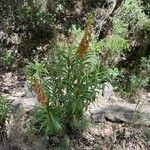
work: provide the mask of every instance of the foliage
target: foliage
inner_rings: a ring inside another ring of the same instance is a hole
[[[109,37],[106,38],[108,39],[105,39],[100,42],[101,46],[101,48],[112,52],[114,55],[114,53],[119,54],[125,49],[129,49],[129,45],[128,40],[126,40],[122,37],[119,35],[112,35]]]
[[[141,73],[146,76],[149,76],[150,74],[150,56],[146,57],[148,58],[144,57],[143,58],[142,57],[140,66],[141,70]]]
[[[110,30],[109,34],[103,39],[99,42],[100,46],[100,50],[102,58],[105,57],[104,61],[108,60],[107,61],[106,65],[108,65],[112,67],[110,64],[114,63],[115,64],[125,57],[125,54],[130,51],[132,51],[133,47],[136,45],[135,42],[139,42],[140,36],[139,30],[140,30],[144,28],[147,28],[145,27],[148,21],[148,18],[143,11],[144,9],[140,1],[132,0],[126,0],[124,1],[123,1],[121,6],[114,12],[114,14],[111,19],[112,25],[109,26]],[[114,64],[113,68],[115,66]],[[119,56],[119,60],[118,58]]]
[[[41,108],[43,107],[38,107],[35,113],[35,117],[38,119],[36,121],[39,125],[40,123],[40,131],[46,134],[47,135],[54,135],[59,134],[64,130],[61,118],[62,114],[63,116],[62,112],[61,107],[56,108],[56,105],[55,108],[49,106],[50,107],[44,108],[46,107]]]
[[[134,102],[134,97],[137,93],[140,90],[144,88],[148,85],[149,81],[149,79],[147,75],[145,76],[141,75],[143,74],[134,75],[136,74],[131,75],[127,75],[127,73],[125,76],[125,72],[121,72],[119,76],[123,76],[121,77],[125,80],[121,81],[116,81],[118,82],[114,84],[117,84],[117,90],[121,95],[123,97],[128,101],[130,102]]]
[[[127,98],[129,99],[140,89],[147,86],[149,80],[148,78],[149,74],[148,67],[143,67],[146,65],[142,64],[140,66],[137,62],[136,65],[133,70],[127,70],[127,69],[132,63],[134,61],[136,62],[140,60],[142,56],[147,56],[149,49],[145,49],[148,47],[149,40],[149,24],[150,22],[148,17],[144,12],[145,6],[144,8],[141,1],[131,0],[124,0],[120,6],[114,13],[110,20],[112,24],[109,25],[109,31],[106,37],[97,42],[98,43],[98,47],[97,52],[101,53],[100,54],[100,57],[102,61],[105,65],[110,67],[109,71],[110,75],[109,80],[115,87],[119,91]],[[120,64],[123,64],[127,59],[128,61],[126,66],[123,69]],[[128,57],[132,52],[135,52],[132,57],[128,60]],[[145,48],[143,51],[142,44],[143,44]],[[137,52],[136,50],[137,47]]]
[[[74,46],[76,44],[71,45],[61,43],[53,50],[53,54],[51,58],[48,58],[51,60],[49,64],[44,66],[44,70],[46,70],[46,73],[40,74],[37,72],[42,72],[36,70],[35,64],[31,64],[28,68],[28,72],[33,72],[31,77],[35,78],[35,72],[38,73],[38,78],[35,80],[38,81],[38,90],[36,90],[36,93],[41,104],[45,98],[49,102],[42,107],[44,108],[38,109],[38,121],[41,122],[41,128],[48,134],[53,134],[60,133],[60,131],[68,131],[72,132],[75,126],[78,128],[76,124],[83,124],[79,122],[81,122],[84,112],[87,108],[90,102],[94,102],[96,95],[96,90],[99,85],[104,82],[107,77],[107,72],[105,67],[101,64],[93,51],[89,51],[89,46],[91,33],[90,22],[89,22],[85,30],[85,34],[78,47]],[[35,89],[37,85],[34,81],[33,88]],[[44,91],[45,97],[42,97]],[[40,91],[43,90],[43,92]]]
[[[9,104],[7,99],[5,97],[1,96],[0,97],[0,122],[3,123],[4,123],[4,122],[8,117],[10,110]]]
[[[11,52],[7,51],[5,51],[1,54],[0,59],[1,60],[3,65],[4,65],[6,69],[11,69],[13,66],[13,58]]]
[[[38,7],[33,5],[26,5],[24,6],[23,6],[21,10],[17,13],[16,17],[18,22],[18,26],[21,23],[26,25],[30,25],[30,27],[34,28],[38,28],[41,32],[41,30],[46,30],[48,33],[50,28],[51,30],[52,24],[53,26],[52,21],[54,20],[54,16],[51,15],[45,12]],[[44,31],[42,32],[45,33]],[[41,35],[42,37],[42,34]]]
[[[118,68],[113,68],[115,69],[110,68],[109,71],[109,80],[113,85],[114,87],[121,95],[123,97],[128,101],[133,102],[135,96],[137,92],[144,88],[148,87],[150,82],[149,80],[150,72],[150,64],[149,59],[150,61],[149,55],[147,58],[145,57],[142,58],[140,62],[141,62],[139,67],[136,70],[136,72],[129,72],[128,70],[124,69],[123,68],[119,70]]]
[[[140,77],[136,76],[132,76],[131,79],[131,83],[130,92],[132,92],[132,93],[138,89],[140,89],[145,86],[147,85],[148,79],[144,79]]]
[[[146,17],[146,16],[143,12],[143,6],[141,4],[142,2],[141,1],[131,0],[125,0],[122,6],[123,7],[120,7],[118,12],[117,13],[117,17],[118,15],[119,19],[121,19],[127,23],[129,23],[132,27],[130,28],[134,29],[136,26],[134,25],[138,25],[137,23],[144,21],[145,21]]]
[[[44,46],[50,42],[55,36],[56,30],[54,29],[55,15],[51,14],[50,14],[45,11],[38,5],[33,2],[29,1],[20,1],[19,3],[10,1],[7,3],[4,2],[4,5],[0,6],[4,10],[2,14],[6,12],[5,11],[7,12],[5,16],[6,17],[2,17],[3,21],[0,25],[1,26],[1,30],[4,35],[0,36],[0,41],[6,48],[10,48],[14,57],[29,58],[36,55],[44,55],[46,51],[45,48],[43,51],[43,46]],[[37,48],[42,47],[42,51],[40,48],[40,50]]]
[[[75,0],[71,1],[65,0],[42,0],[27,0],[21,1],[1,0],[0,5],[0,14],[1,18],[0,25],[0,44],[4,46],[0,52],[0,67],[4,65],[6,69],[11,69],[15,65],[14,61],[23,60],[27,57],[26,61],[32,60],[26,68],[27,79],[30,83],[40,105],[36,108],[34,121],[30,123],[26,120],[25,121],[28,126],[25,132],[36,132],[37,128],[48,136],[50,141],[53,136],[48,135],[59,135],[60,139],[56,140],[57,145],[59,143],[60,149],[70,149],[73,145],[68,136],[73,135],[79,131],[83,131],[87,124],[84,114],[90,103],[94,102],[97,92],[104,82],[113,84],[113,89],[119,91],[124,98],[132,103],[137,92],[150,84],[150,59],[149,55],[150,37],[150,20],[149,16],[150,12],[150,5],[146,5],[148,0],[116,0],[116,5],[113,11],[109,15],[109,10],[113,4],[113,0]],[[5,128],[4,120],[7,119],[9,112],[9,104],[7,105],[6,99],[0,96],[0,126]],[[85,23],[90,12],[95,12],[95,18],[91,17],[88,21],[87,27]],[[63,133],[67,134],[61,144],[60,140]],[[34,124],[34,128],[29,128]],[[98,149],[98,144],[94,147]],[[101,35],[95,35],[96,32]],[[135,117],[138,117],[135,111]],[[147,133],[147,138],[150,137]],[[30,134],[27,133],[29,138]],[[35,54],[37,59],[35,60]],[[141,103],[139,102],[137,106]]]

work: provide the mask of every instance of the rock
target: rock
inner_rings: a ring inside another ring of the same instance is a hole
[[[146,97],[147,102],[150,103],[150,93],[148,93]]]
[[[147,93],[147,97],[150,98],[150,93]]]
[[[91,117],[91,121],[96,123],[108,121],[120,123],[124,123],[122,122],[128,123],[140,125],[143,125],[150,126],[150,107],[149,105],[145,105],[137,107],[137,104],[133,104],[125,102],[115,102],[111,103],[105,100],[100,99],[101,103],[99,101],[99,107],[94,107],[93,103],[91,106],[93,107],[89,107],[88,111],[89,111]]]
[[[26,95],[25,91],[19,91],[15,93],[15,96],[18,97],[25,97]]]
[[[3,89],[2,87],[2,92],[6,94],[10,94],[10,91],[8,87],[4,87]]]
[[[27,107],[32,108],[37,105],[38,102],[36,98],[27,98],[15,97],[14,100],[12,96],[11,99],[12,101],[13,99],[12,104],[13,106],[20,105],[22,107],[26,108]]]
[[[110,98],[113,94],[113,88],[111,84],[112,83],[107,82],[105,84],[104,82],[103,89],[102,96],[106,98],[106,99],[110,99]]]
[[[31,84],[30,86],[27,82],[24,86],[25,92],[26,97],[30,98],[35,97],[36,97],[36,96],[32,89]]]
[[[126,101],[122,98],[114,96],[111,96],[110,99],[111,102],[119,102],[117,101],[121,102],[123,102]]]

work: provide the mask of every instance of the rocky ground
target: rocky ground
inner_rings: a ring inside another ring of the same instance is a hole
[[[39,104],[35,96],[31,91],[25,79],[24,75],[19,72],[5,72],[0,69],[0,94],[1,94],[7,97],[11,104],[12,108],[10,120],[7,124],[7,129],[8,139],[4,141],[4,146],[0,147],[0,150],[37,150],[48,150],[55,149],[61,150],[65,149],[76,150],[82,149],[80,150],[149,150],[150,148],[150,97],[150,93],[146,92],[141,94],[139,105],[133,104],[128,103],[122,99],[115,96],[113,92],[111,94],[112,88],[108,93],[110,94],[105,93],[103,98],[100,94],[95,103],[90,105],[86,113],[85,114],[88,118],[90,122],[87,129],[81,134],[76,137],[69,138],[66,134],[62,138],[53,137],[51,138],[43,136],[37,132],[35,128],[30,126],[32,121],[30,117],[35,106]]]

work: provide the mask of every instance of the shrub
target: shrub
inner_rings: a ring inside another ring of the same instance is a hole
[[[119,75],[121,77],[119,78],[123,78],[119,81],[117,81],[117,85],[118,85],[117,89],[118,91],[121,95],[123,97],[126,99],[127,99],[127,101],[131,102],[135,102],[135,98],[137,97],[133,97],[137,94],[138,94],[139,91],[147,86],[148,86],[149,79],[147,75],[146,76],[141,74],[135,75],[136,74],[129,75],[131,74],[125,74],[127,73],[123,72]],[[125,76],[128,76],[126,79]],[[123,79],[125,80],[122,80]]]
[[[5,136],[6,138],[6,130],[5,121],[8,119],[10,110],[9,104],[6,98],[5,98],[1,96],[0,97],[0,141],[2,141]]]
[[[43,10],[42,9],[41,7],[34,4],[27,5],[23,6],[20,11],[17,12],[16,19],[16,23],[18,27],[15,32],[19,33],[20,31],[25,34],[20,36],[22,36],[21,52],[20,50],[19,52],[24,55],[22,56],[30,57],[31,54],[35,54],[35,51],[33,50],[36,50],[36,53],[43,54],[44,52],[45,51],[39,52],[41,51],[38,51],[37,47],[44,46],[45,44],[49,44],[49,41],[54,39],[56,33],[55,32],[54,24],[55,16],[54,16],[51,14],[49,14]]]
[[[44,66],[39,63],[35,63],[37,64],[31,63],[27,68],[27,73],[30,77],[33,84],[33,88],[42,106],[40,109],[37,109],[37,118],[41,125],[41,129],[47,133],[45,134],[55,134],[60,133],[64,131],[72,133],[72,132],[77,124],[81,124],[82,119],[84,112],[87,108],[89,104],[95,100],[97,87],[104,82],[107,77],[107,73],[106,69],[100,62],[93,51],[89,51],[90,44],[91,40],[92,28],[92,21],[89,21],[87,27],[86,27],[84,36],[78,46],[72,43],[71,45],[66,43],[66,44],[59,43],[57,47],[52,51],[53,55],[49,59],[51,61]]]
[[[6,119],[8,118],[9,111],[10,109],[9,108],[9,104],[6,98],[5,98],[1,96],[0,97],[0,122],[1,122]]]
[[[142,66],[140,66],[140,59],[143,57],[147,57],[149,54],[149,48],[148,50],[149,44],[149,20],[148,16],[144,12],[144,8],[141,3],[143,1],[129,0],[124,0],[126,1],[122,1],[122,3],[118,9],[114,12],[112,18],[109,20],[113,23],[112,24],[111,28],[109,25],[110,30],[109,34],[104,38],[99,41],[100,56],[104,64],[110,67],[111,67],[110,71],[110,80],[113,85],[117,86],[118,91],[120,91],[122,95],[129,99],[139,90],[146,86],[148,82],[149,73],[147,64],[146,63],[144,59],[143,62]],[[116,76],[114,79],[114,75]]]
[[[2,61],[2,65],[6,66],[5,67],[5,69],[11,69],[13,66],[13,60],[14,62],[13,57],[11,53],[12,52],[10,52],[6,50],[7,51],[5,51],[1,54],[0,59]]]

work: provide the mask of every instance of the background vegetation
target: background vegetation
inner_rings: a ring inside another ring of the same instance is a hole
[[[0,0],[0,68],[7,70],[16,70],[20,68],[24,69],[28,81],[31,85],[33,90],[36,94],[40,104],[35,113],[35,117],[37,117],[37,125],[42,133],[49,135],[73,134],[83,130],[82,128],[85,120],[83,119],[84,113],[90,103],[94,101],[98,90],[104,82],[108,82],[112,84],[114,88],[120,95],[128,101],[133,103],[135,102],[134,95],[141,89],[150,89],[150,4],[148,0],[104,0],[100,1],[96,0],[81,0],[77,1],[61,0]],[[7,118],[7,110],[3,101],[3,97],[0,97],[0,122]]]

